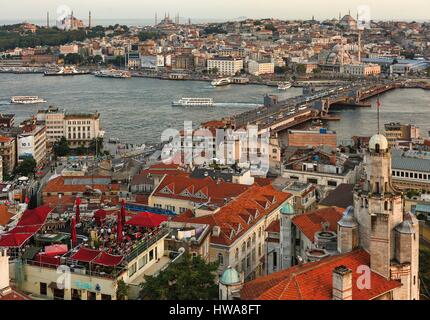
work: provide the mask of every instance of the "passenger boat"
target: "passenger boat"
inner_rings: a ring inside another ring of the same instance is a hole
[[[182,98],[181,100],[175,101],[172,102],[172,106],[191,107],[212,107],[213,105],[213,99],[211,98]]]
[[[37,96],[14,96],[12,97],[11,98],[11,103],[14,104],[36,104],[45,103],[47,102],[43,99]]]
[[[46,76],[66,76],[85,75],[90,74],[90,72],[88,71],[79,71],[73,66],[64,66],[66,67],[62,67],[59,71],[55,72],[47,71],[43,74]]]
[[[231,79],[229,78],[224,78],[220,79],[217,79],[211,82],[211,85],[215,87],[220,86],[225,86],[231,84]]]
[[[279,82],[278,85],[278,90],[286,90],[292,87],[292,83],[288,82]]]
[[[123,79],[127,79],[131,78],[131,73],[127,71],[112,69],[108,70],[103,70],[95,72],[94,75],[97,77],[112,78]]]

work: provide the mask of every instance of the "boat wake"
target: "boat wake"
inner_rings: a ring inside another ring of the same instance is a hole
[[[1,101],[0,99],[0,106],[7,105],[11,105],[10,101]]]

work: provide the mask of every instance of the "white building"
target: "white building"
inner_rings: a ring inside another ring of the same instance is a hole
[[[71,147],[77,147],[83,144],[87,146],[91,140],[104,136],[104,132],[100,128],[100,114],[96,112],[92,114],[67,114],[64,110],[60,110],[57,108],[48,108],[50,109],[38,111],[37,120],[44,123],[46,126],[46,138],[48,144],[52,144],[64,137],[67,139]]]
[[[46,127],[43,125],[36,125],[32,123],[24,125],[22,133],[18,135],[17,140],[17,149],[18,163],[28,157],[33,157],[36,161],[39,165],[46,156]]]
[[[210,72],[216,69],[218,74],[220,75],[227,76],[234,76],[234,75],[242,70],[244,66],[243,61],[242,59],[227,57],[229,58],[219,57],[215,57],[213,58],[208,60],[207,63],[207,70]]]
[[[343,66],[343,73],[355,76],[364,76],[379,75],[381,72],[381,66],[376,64],[348,64]]]
[[[270,62],[259,62],[252,60],[251,59],[248,63],[248,72],[253,75],[258,76],[264,74],[273,74],[274,72],[274,63]]]

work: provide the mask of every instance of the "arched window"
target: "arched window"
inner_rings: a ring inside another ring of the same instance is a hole
[[[236,248],[235,253],[235,259],[238,260],[239,258],[239,250],[240,249]]]
[[[389,210],[388,205],[388,201],[385,201],[384,204],[384,210],[387,210],[385,211]]]

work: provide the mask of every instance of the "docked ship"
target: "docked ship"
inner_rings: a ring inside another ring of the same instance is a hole
[[[211,98],[182,98],[182,99],[172,102],[172,106],[189,107],[212,107],[213,105],[213,99]]]
[[[225,86],[231,84],[231,79],[229,78],[224,78],[220,79],[217,79],[211,82],[211,85],[215,87],[220,86]]]
[[[95,72],[94,75],[97,77],[112,78],[123,79],[127,79],[131,78],[131,73],[127,71],[112,69],[108,70],[103,70]]]
[[[286,90],[292,87],[292,83],[290,82],[279,82],[278,85],[278,90]]]
[[[79,71],[73,66],[65,66],[67,67],[62,67],[59,71],[55,72],[47,71],[43,74],[46,76],[66,76],[85,75],[90,74],[90,72],[88,71]]]
[[[47,102],[43,99],[37,96],[14,96],[12,97],[11,98],[11,103],[14,104],[36,104],[45,103]]]

